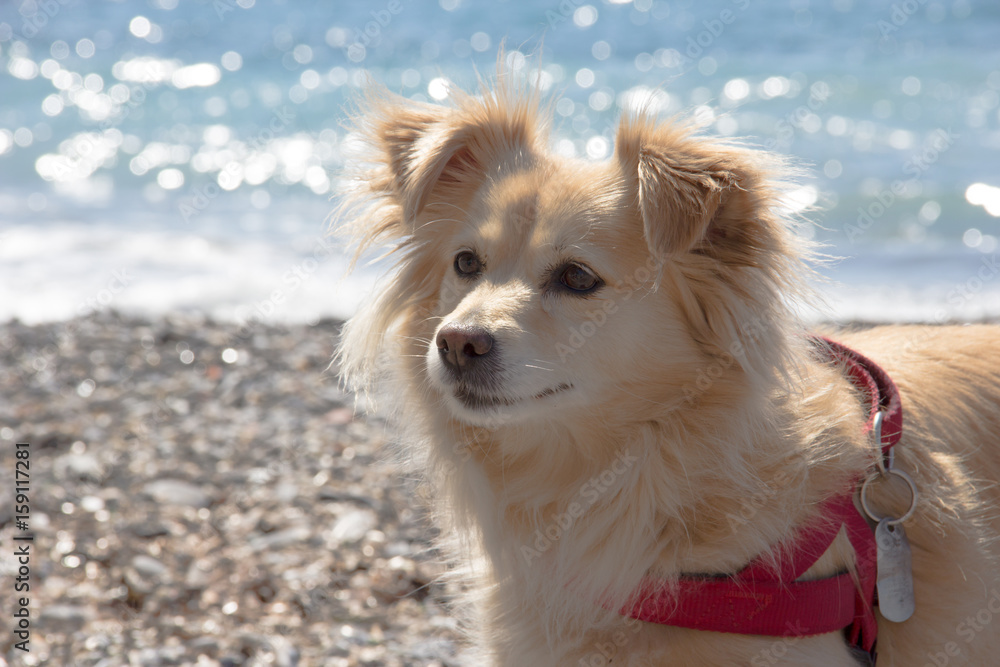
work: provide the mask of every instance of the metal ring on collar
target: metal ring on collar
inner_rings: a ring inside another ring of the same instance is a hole
[[[904,522],[910,518],[914,513],[916,508],[918,497],[918,492],[915,483],[909,475],[901,470],[893,468],[888,468],[884,474],[900,476],[909,486],[911,493],[911,501],[909,509],[900,517],[889,521],[888,525],[893,526]],[[866,493],[870,484],[873,480],[878,479],[883,475],[882,473],[874,473],[866,479],[861,488],[860,495],[860,499],[863,510],[870,519],[876,522],[878,522],[887,517],[880,517],[875,514],[868,505]]]
[[[885,412],[880,410],[874,415],[872,429],[873,437],[875,444],[878,449],[878,457],[876,462],[879,470],[882,475],[886,475],[888,471],[892,469],[894,461],[894,448],[890,447],[887,454],[883,451],[882,432],[882,427],[885,416]]]

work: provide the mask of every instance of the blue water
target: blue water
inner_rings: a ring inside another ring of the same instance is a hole
[[[709,133],[741,137],[791,156],[806,169],[792,207],[815,206],[801,232],[827,244],[844,261],[822,269],[834,281],[823,288],[835,317],[906,321],[1000,317],[1000,280],[990,268],[1000,238],[1000,5],[989,2],[750,0],[716,2],[508,2],[388,0],[365,3],[255,0],[92,2],[51,0],[0,3],[0,319],[53,320],[108,307],[154,313],[193,309],[226,319],[307,320],[350,313],[375,278],[375,267],[345,281],[343,254],[321,241],[343,163],[345,106],[369,76],[416,100],[445,99],[449,85],[472,88],[478,72],[490,75],[503,41],[509,66],[538,81],[547,94],[559,97],[552,142],[561,153],[604,158],[612,146],[615,120],[623,107],[653,97],[662,115],[693,114]]]

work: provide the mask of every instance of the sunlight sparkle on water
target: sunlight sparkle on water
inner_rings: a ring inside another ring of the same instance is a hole
[[[977,206],[982,206],[991,216],[1000,217],[1000,187],[993,186],[980,182],[971,185],[966,189],[965,196],[966,200],[971,204]]]
[[[218,67],[213,64],[207,63],[199,63],[197,64],[183,67],[174,72],[171,76],[171,82],[177,89],[184,89],[192,87],[206,87],[214,85],[221,79],[221,72]]]

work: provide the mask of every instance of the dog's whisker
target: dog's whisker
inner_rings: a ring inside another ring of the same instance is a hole
[[[400,338],[403,340],[408,340],[415,341],[420,343],[429,344],[431,341],[431,339],[422,337],[412,336],[401,336]]]
[[[470,213],[463,208],[452,202],[442,202],[443,205],[450,206],[456,209],[460,212],[468,217]]]
[[[554,369],[530,364],[524,364],[522,365],[526,368],[532,368],[540,370],[543,370],[551,372],[555,370]]]
[[[433,224],[444,222],[453,222],[461,224],[463,221],[457,219],[451,218],[438,218],[426,222],[418,226],[417,230],[423,230],[424,228]]]

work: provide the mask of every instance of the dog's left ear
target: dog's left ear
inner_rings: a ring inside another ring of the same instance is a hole
[[[716,258],[745,263],[747,247],[739,248],[752,235],[759,201],[756,184],[759,178],[731,149],[693,138],[690,128],[683,126],[655,125],[651,119],[640,117],[624,117],[619,128],[616,143],[616,157],[621,167],[628,187],[633,189],[646,240],[655,255],[665,257],[694,251],[704,254],[716,254],[727,249],[737,250],[734,256]]]

